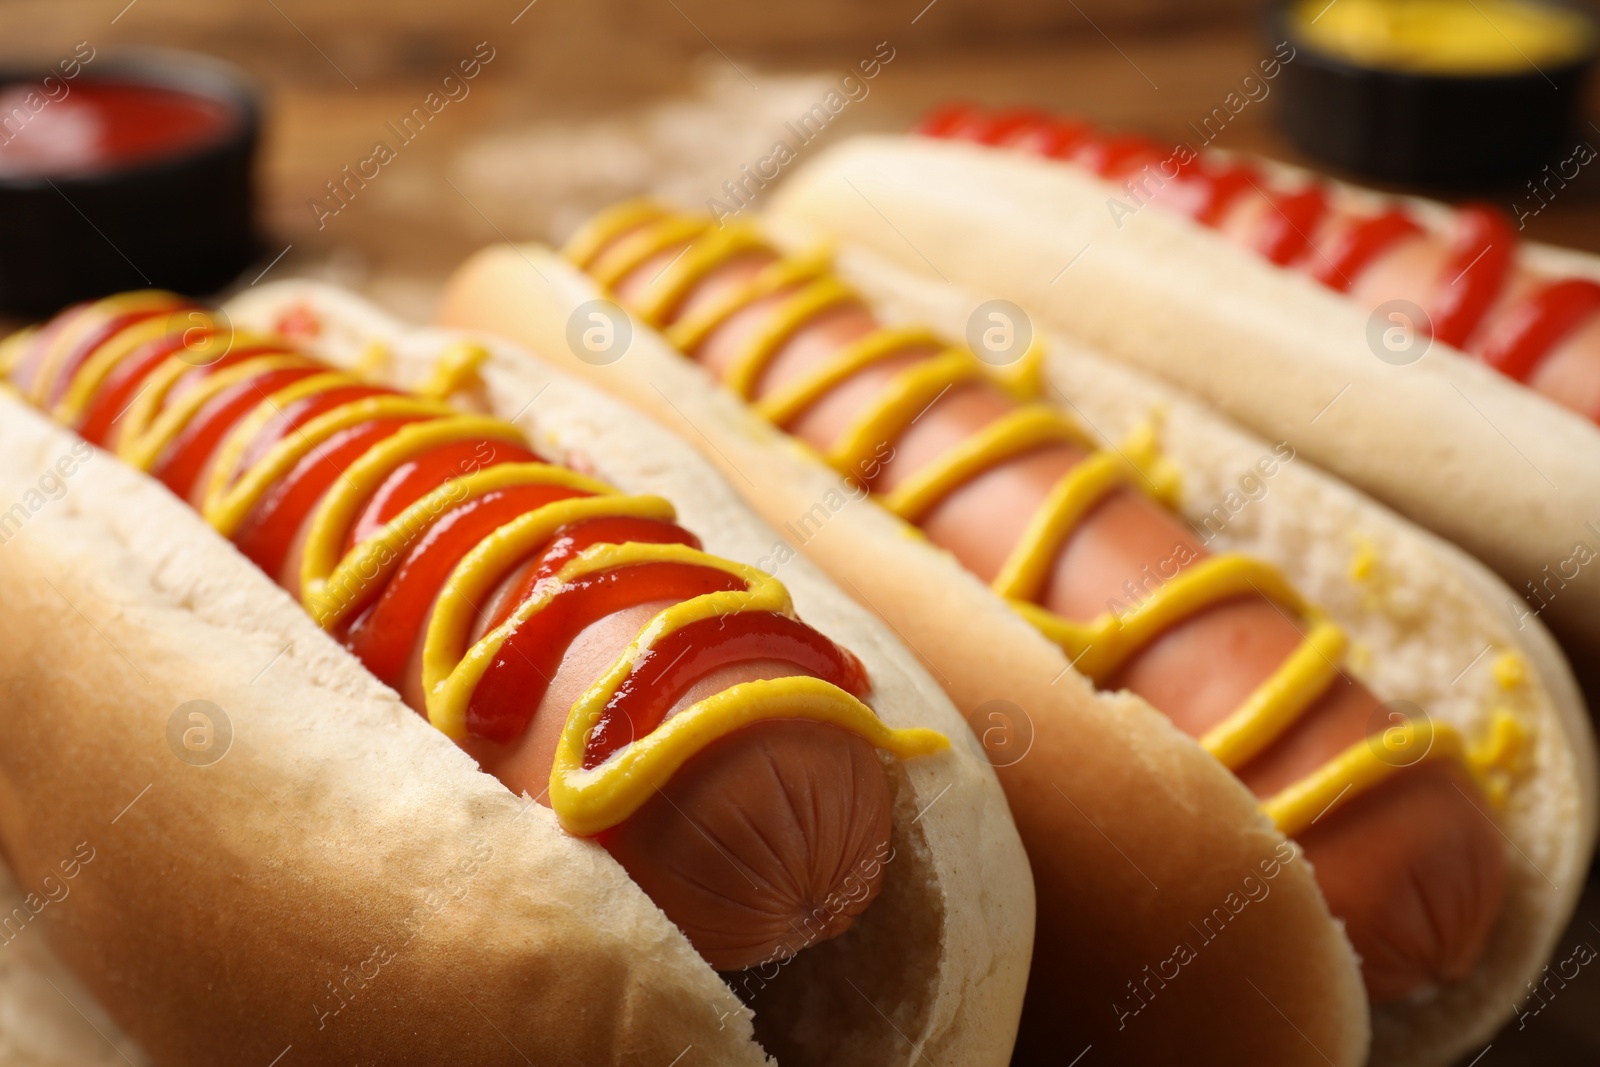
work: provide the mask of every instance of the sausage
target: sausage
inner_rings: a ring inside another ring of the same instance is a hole
[[[599,840],[648,895],[667,913],[714,968],[731,971],[791,956],[803,948],[843,933],[880,892],[883,874],[872,862],[886,851],[890,833],[891,802],[882,768],[867,742],[826,723],[793,721],[756,723],[703,750],[645,807]],[[548,804],[547,784],[566,713],[589,683],[611,664],[649,619],[672,602],[655,601],[606,616],[582,631],[564,656],[527,732],[513,746],[469,738],[461,746],[507,786]],[[778,660],[755,660],[723,668],[707,675],[673,701],[667,718],[703,698],[746,681],[795,675],[795,667]],[[420,699],[420,634],[401,692],[412,702]]]
[[[787,958],[812,945],[842,934],[877,896],[882,884],[882,862],[892,858],[889,842],[891,811],[880,765],[867,743],[830,725],[796,720],[760,723],[708,747],[656,797],[605,840],[606,847],[656,903],[670,914],[712,966],[724,970]]]
[[[1344,921],[1374,1001],[1397,998],[1462,976],[1480,954],[1503,902],[1506,860],[1496,826],[1483,810],[1475,782],[1454,765],[1418,763],[1316,822],[1299,838],[1335,915]],[[1190,735],[1199,736],[1234,710],[1302,640],[1298,627],[1265,597],[1247,596],[1219,602],[1177,623],[1129,658],[1106,684],[1138,693]],[[1209,554],[1183,522],[1142,493],[1122,488],[1102,497],[1060,547],[1039,603],[1065,618],[1088,620],[1162,564],[1192,565]],[[1045,444],[989,468],[953,490],[917,522],[925,534],[983,580],[993,580],[1025,526],[1057,481],[1087,454],[1077,444]],[[1236,771],[1258,797],[1271,795],[1369,735],[1380,701],[1352,678],[1340,677],[1286,732]],[[979,382],[955,386],[936,398],[892,444],[892,453],[866,480],[874,491],[890,492],[940,453],[1019,406],[995,385]],[[854,300],[808,319],[776,352],[753,389],[755,400],[788,382],[878,325],[869,308]],[[788,430],[823,451],[895,374],[930,350],[912,349],[853,374],[791,421]],[[714,372],[725,372],[737,349],[791,288],[754,302],[708,335],[690,354]],[[771,250],[730,260],[703,276],[670,317],[674,322],[706,306],[777,258]],[[623,304],[634,302],[685,245],[677,244],[637,263],[612,288]]]
[[[680,928],[713,968],[735,970],[776,961],[843,933],[879,894],[890,849],[892,804],[885,772],[873,747],[861,737],[836,725],[802,718],[760,721],[741,727],[695,753],[651,800],[596,838]],[[657,597],[594,617],[572,636],[521,732],[503,740],[469,734],[460,746],[513,791],[549,805],[550,776],[569,711],[595,680],[607,671],[651,619],[680,600]],[[304,485],[322,495],[351,461],[380,439],[370,419],[326,442],[273,482],[241,526],[235,540],[285,588],[296,593],[315,508],[306,506],[295,526],[268,527],[267,510]],[[157,457],[150,470],[197,508],[202,507],[225,433],[279,386],[324,369],[307,357],[302,364],[253,377],[208,399]],[[411,499],[449,473],[438,457],[462,455],[478,469],[537,458],[517,442],[468,440],[438,447],[395,469],[366,504],[357,528],[373,513],[373,530],[385,520],[377,509],[385,494],[405,490]],[[692,675],[664,712],[663,722],[701,700],[746,682],[814,673],[782,656],[745,655]],[[116,334],[116,321],[105,304],[75,308],[36,334],[11,371],[18,387],[39,386],[58,397],[65,383],[41,381],[45,347],[69,325],[92,340],[99,325]],[[437,587],[409,644],[401,650],[391,681],[409,706],[424,711],[423,655],[429,623],[438,606]],[[481,607],[469,639],[475,642],[527,594],[531,558],[501,577]],[[403,546],[399,571],[419,563],[421,547],[471,504],[442,511],[428,533]],[[165,401],[170,406],[224,365],[188,370],[173,386]],[[65,377],[83,363],[75,355],[53,365]],[[399,396],[392,390],[359,386],[349,394]]]

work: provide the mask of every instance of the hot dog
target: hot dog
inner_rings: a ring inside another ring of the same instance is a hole
[[[914,707],[900,666],[855,655],[800,619],[786,585],[753,567],[710,553],[662,495],[626,492],[548,459],[513,422],[494,416],[496,389],[484,381],[490,351],[466,339],[421,338],[434,362],[414,393],[342,368],[288,338],[232,330],[221,315],[172,295],[147,291],[83,305],[5,343],[3,369],[18,396],[160,481],[303,605],[307,616],[366,669],[369,690],[385,685],[501,782],[501,796],[551,808],[550,830],[567,843],[536,851],[568,869],[587,841],[604,848],[617,875],[578,877],[570,893],[618,897],[614,918],[656,962],[644,965],[677,997],[699,983],[692,968],[733,972],[728,985],[767,1007],[762,1040],[795,1063],[844,1056],[879,1063],[889,1037],[858,1032],[819,1040],[796,1027],[815,992],[765,993],[780,975],[806,987],[833,967],[888,992],[857,954],[897,942],[908,924],[928,922],[926,893],[961,892],[945,870],[950,827],[911,828],[933,778],[972,801],[986,788],[983,774],[949,753],[944,733],[919,725],[887,726],[867,700],[904,718],[941,712]],[[951,812],[961,835],[982,827],[1002,879],[995,914],[950,904],[934,922],[959,943],[978,935],[995,954],[992,978],[934,961],[896,994],[920,1002],[952,982],[983,1004],[928,1015],[926,1036],[960,1056],[1001,1063],[1011,1042],[991,1021],[1017,1012],[1031,905],[1021,853],[998,805],[981,802]],[[211,1062],[237,1035],[177,1039],[168,997],[205,970],[143,967],[126,959],[127,916],[101,903],[99,934],[112,944],[111,959],[73,961],[126,1027],[164,1061]],[[604,995],[609,949],[523,921],[499,929],[479,911],[480,933],[501,939],[511,966],[488,968],[487,997],[503,1006],[526,1000],[527,968],[553,947],[580,982]],[[564,995],[537,994],[511,1031],[589,1062],[625,1060],[660,1041],[633,1033],[661,1020],[620,1016],[616,1026],[559,1030]],[[408,1036],[387,1038],[326,1025],[347,999],[316,1013],[316,1033],[295,1040],[323,1063],[412,1046],[399,978],[374,1021]],[[666,1026],[735,1057],[759,1057],[743,1007],[712,1001],[704,1017]],[[26,867],[39,845],[26,820],[45,802],[13,783],[16,816],[0,826],[8,857]],[[55,698],[65,686],[15,642],[6,675],[36,687],[20,707]],[[262,1011],[241,994],[268,992],[247,982],[222,994],[250,1008],[254,1032],[289,1041],[304,1020]],[[25,450],[51,437],[8,400],[7,430]],[[120,472],[122,506],[164,507],[132,472]],[[674,927],[704,962],[690,965],[661,938]],[[449,1026],[427,1030],[421,1046],[438,1049],[460,1037]],[[886,891],[897,855],[910,849],[903,889]],[[47,767],[52,752],[36,742],[17,750]],[[44,552],[43,581],[69,581]],[[404,775],[407,764],[380,761],[373,771]],[[139,998],[118,997],[129,970]],[[14,532],[20,545],[39,540],[31,526]],[[411,980],[438,983],[438,971],[425,968]],[[875,931],[844,937],[859,921]]]
[[[1307,457],[1473,553],[1501,574],[1515,592],[1500,607],[1514,625],[1544,621],[1587,662],[1600,646],[1600,616],[1587,608],[1600,582],[1588,561],[1600,553],[1594,501],[1600,498],[1600,430],[1593,421],[1600,380],[1590,294],[1599,273],[1594,258],[1517,240],[1515,225],[1481,205],[1455,210],[1421,200],[1381,197],[1266,161],[1171,149],[1147,169],[1149,140],[1037,122],[1018,112],[966,126],[959,112],[932,120],[938,128],[1015,143],[1006,149],[929,137],[860,139],[801,168],[773,202],[776,214],[858,239],[904,265],[1016,301],[1049,327],[1190,390],[1265,437],[1291,440]],[[1021,149],[1068,152],[1079,136],[1099,148],[1068,162]]]
[[[1167,511],[1217,438],[1238,435],[1195,410],[1194,456],[1162,457],[1151,428],[1113,449],[1040,392],[1065,380],[1034,351],[1019,376],[989,375],[976,357],[907,322],[971,305],[942,286],[937,293],[852,250],[845,284],[824,255],[780,253],[772,232],[677,216],[654,204],[625,204],[593,220],[567,245],[567,254],[612,295],[740,397],[908,524],[998,593],[981,626],[998,610],[1014,610],[1056,651],[1056,679],[1074,666],[1100,686],[1141,695],[1248,784],[1277,828],[1296,838],[1361,959],[1380,1058],[1441,1062],[1503,1010],[1488,988],[1512,989],[1537,967],[1561,919],[1527,945],[1517,915],[1545,885],[1504,844],[1538,831],[1516,825],[1514,796],[1528,768],[1509,753],[1534,741],[1519,716],[1495,711],[1491,694],[1451,726],[1436,714],[1398,716],[1373,693],[1445,696],[1449,681],[1364,663],[1382,653],[1360,640],[1361,671],[1344,661],[1349,638],[1399,606],[1354,605],[1343,568],[1306,568],[1304,556],[1331,533],[1311,516],[1321,505],[1399,542],[1437,552],[1443,547],[1342,488],[1316,482],[1299,501],[1305,526],[1287,542],[1258,539],[1275,557],[1208,549],[1193,526]],[[1118,1055],[1178,1054],[1222,1063],[1229,1029],[1212,1016],[1167,1040],[1138,1031],[1130,1016],[1162,1002],[1149,987],[1099,1020],[1070,1006],[1089,982],[1060,976],[1049,940],[1073,924],[1058,915],[1072,891],[1050,876],[1050,834],[1023,817],[1042,904],[1034,977],[1019,1046],[1027,1058],[1057,1057],[1078,1034],[1096,1034]],[[848,512],[838,510],[805,545],[906,634],[980,726],[986,700],[1025,680],[997,677],[1010,655],[931,608],[945,597],[877,576],[876,530],[840,531]],[[442,305],[445,320],[506,332],[550,353],[552,320],[581,299],[581,287],[533,278],[553,268],[526,248],[521,269],[506,249],[483,253],[459,272]],[[712,399],[688,406],[705,385],[677,379],[654,351],[590,373],[653,411],[676,411],[684,433],[699,436],[733,469],[778,450]],[[1541,684],[1580,747],[1546,753],[1585,781],[1591,755],[1569,674],[1544,635],[1526,645],[1488,615],[1495,584],[1463,556],[1452,555],[1440,578],[1516,659],[1538,658]],[[1021,763],[1002,773],[1017,811],[1052,802]],[[761,485],[746,493],[771,518],[805,512],[803,497]],[[1338,619],[1297,592],[1284,573],[1296,556],[1304,578],[1343,603]],[[1588,824],[1569,840],[1574,857],[1589,849]],[[885,319],[876,296],[915,310]],[[1233,966],[1261,988],[1258,959]],[[1412,746],[1428,759],[1397,758],[1389,746]],[[1318,1024],[1352,1025],[1324,1008]],[[1444,628],[1419,641],[1452,644]],[[1146,382],[1120,391],[1152,399]],[[1212,991],[1185,989],[1197,1006]],[[1571,908],[1570,888],[1552,910]]]
[[[1147,202],[1184,214],[1275,264],[1299,270],[1335,292],[1346,293],[1368,314],[1389,300],[1409,300],[1427,315],[1414,326],[1592,421],[1600,421],[1600,283],[1583,276],[1550,276],[1519,252],[1519,239],[1510,219],[1490,204],[1472,203],[1453,210],[1445,226],[1427,225],[1400,203],[1381,210],[1352,203],[1318,180],[1271,173],[1243,159],[1165,147],[1148,137],[1109,135],[1083,122],[1025,109],[994,111],[954,103],[931,112],[915,127],[918,134],[1033,152],[1086,167],[1130,193],[1132,211]]]

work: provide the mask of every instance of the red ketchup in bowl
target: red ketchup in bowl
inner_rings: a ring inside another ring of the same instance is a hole
[[[197,294],[215,292],[238,277],[263,250],[254,222],[254,166],[262,113],[260,97],[246,73],[214,57],[162,48],[126,48],[100,58],[86,41],[53,66],[0,69],[0,313],[35,318],[68,304],[130,289],[158,289]]]
[[[54,177],[82,175],[133,166],[171,156],[183,155],[219,141],[238,128],[240,115],[227,101],[167,87],[130,81],[105,80],[73,83],[66,94],[52,99],[41,95],[35,85],[21,83],[0,87],[0,176]]]

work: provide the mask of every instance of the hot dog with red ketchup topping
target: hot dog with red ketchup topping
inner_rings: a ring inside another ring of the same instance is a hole
[[[916,126],[916,133],[1030,152],[1079,165],[1163,208],[1179,211],[1275,264],[1299,270],[1370,311],[1391,300],[1407,300],[1423,309],[1432,338],[1475,356],[1513,380],[1590,419],[1600,420],[1600,284],[1594,278],[1552,276],[1518,255],[1519,238],[1508,217],[1491,205],[1471,202],[1456,209],[1446,229],[1426,225],[1400,204],[1376,211],[1342,202],[1323,182],[1287,180],[1245,160],[1162,145],[1149,137],[1104,132],[1083,121],[1024,108],[992,110],[952,103],[927,114]],[[1171,182],[1141,184],[1140,174],[1158,166]]]
[[[891,798],[875,746],[910,758],[945,747],[933,730],[885,728],[866,705],[872,685],[860,660],[798,619],[781,584],[756,569],[708,555],[660,497],[633,496],[543,459],[512,424],[452,406],[443,399],[469,381],[482,351],[466,343],[445,353],[424,397],[338,371],[285,338],[232,332],[203,308],[170,294],[144,291],[78,306],[6,344],[5,371],[15,389],[93,443],[114,451],[185,499],[268,575],[297,595],[327,631],[512,790],[553,806],[564,827],[601,843],[718,970],[777,960],[845,932],[880,890],[891,821]],[[817,909],[862,872],[871,872],[839,908]]]

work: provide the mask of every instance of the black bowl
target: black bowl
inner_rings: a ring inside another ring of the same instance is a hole
[[[255,92],[237,69],[212,57],[163,49],[131,49],[114,56],[94,57],[68,85],[134,82],[193,94],[221,102],[228,116],[224,131],[191,145],[99,170],[58,175],[0,174],[0,310],[28,316],[46,315],[69,303],[131,289],[158,287],[193,294],[211,293],[227,285],[258,255],[260,247],[252,221],[253,161],[260,128],[260,109]],[[53,69],[0,70],[0,86],[40,82],[47,75],[62,76]]]
[[[1306,154],[1331,165],[1379,179],[1440,187],[1466,188],[1530,176],[1559,153],[1570,154],[1582,115],[1583,87],[1594,58],[1594,33],[1586,53],[1569,62],[1526,72],[1467,75],[1426,74],[1365,67],[1327,54],[1297,36],[1290,7],[1278,4],[1268,15],[1273,41],[1287,41],[1297,49],[1293,60],[1285,65],[1277,121],[1295,145]]]

